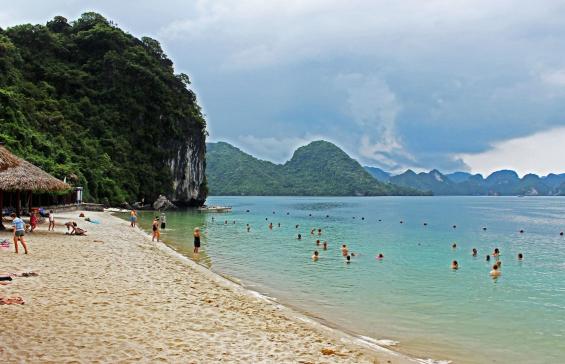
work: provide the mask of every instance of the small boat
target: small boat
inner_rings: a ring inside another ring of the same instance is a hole
[[[204,206],[197,209],[197,210],[201,212],[209,212],[222,213],[231,212],[232,208],[233,207],[219,206]]]

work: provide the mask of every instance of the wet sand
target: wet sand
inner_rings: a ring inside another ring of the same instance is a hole
[[[12,245],[9,250],[0,249],[0,273],[36,271],[40,276],[15,278],[10,285],[0,287],[0,296],[23,296],[25,305],[0,305],[0,362],[140,362],[207,363],[223,362],[260,363],[415,363],[410,359],[383,348],[370,347],[354,337],[326,327],[290,309],[277,304],[243,288],[180,256],[162,244],[153,243],[142,230],[129,228],[129,223],[107,213],[86,213],[90,218],[100,221],[98,225],[82,221],[76,212],[56,215],[58,225],[55,232],[47,232],[47,224],[42,224],[35,233],[26,235],[31,255],[15,254]],[[72,219],[89,232],[87,236],[68,236],[62,223]],[[0,240],[12,237],[9,232],[0,232]]]

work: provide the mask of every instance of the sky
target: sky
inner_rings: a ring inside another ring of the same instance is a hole
[[[149,36],[158,40],[175,65],[176,72],[188,73],[207,118],[210,141],[227,141],[260,158],[282,163],[290,158],[297,147],[314,140],[324,139],[335,143],[363,164],[398,172],[411,168],[417,171],[436,169],[445,172],[459,170],[485,174],[504,168],[516,170],[519,174],[565,172],[565,92],[565,1],[469,0],[379,0],[366,1],[302,0],[195,0],[126,1],[40,0],[0,1],[0,28],[24,23],[43,24],[58,14],[72,21],[87,11],[97,11],[136,37]]]

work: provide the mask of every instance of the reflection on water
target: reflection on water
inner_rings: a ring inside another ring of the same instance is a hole
[[[163,239],[178,251],[192,258],[192,230],[196,226],[203,228],[203,248],[199,260],[215,270],[235,277],[252,288],[340,326],[369,337],[401,341],[396,348],[414,355],[454,359],[457,363],[474,362],[560,362],[565,356],[565,240],[559,233],[565,229],[565,200],[558,198],[419,197],[345,198],[232,197],[209,199],[208,203],[233,206],[232,214],[206,214],[186,212],[172,212],[167,214],[169,228],[163,232]],[[502,276],[494,281],[489,275],[494,260],[487,262],[484,257],[498,247],[501,251]],[[345,264],[339,248],[346,243],[350,251],[356,253],[351,264]],[[141,213],[141,225],[149,229],[151,216],[147,213]],[[320,260],[313,263],[310,257],[315,249],[320,252]],[[454,272],[449,268],[452,260],[459,261],[459,270]],[[328,242],[328,251],[315,244],[318,239]],[[309,234],[312,228],[322,228],[322,236]],[[519,262],[516,255],[524,252],[524,261]],[[385,256],[382,260],[374,259],[379,252]],[[475,258],[471,253],[473,247],[479,251]],[[302,240],[295,239],[300,232]],[[456,241],[457,249],[451,247]]]

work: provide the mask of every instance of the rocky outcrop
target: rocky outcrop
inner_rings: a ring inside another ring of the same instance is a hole
[[[153,203],[153,209],[156,210],[163,210],[173,209],[177,208],[172,202],[168,200],[166,196],[160,195],[157,200]]]
[[[193,207],[202,206],[206,200],[207,192],[205,171],[206,163],[205,158],[206,146],[204,133],[197,133],[189,138],[178,147],[175,157],[170,160],[168,164],[170,168],[173,179],[173,191],[171,196],[171,200],[175,205],[183,207]]]

